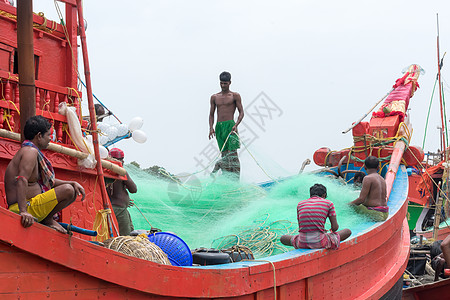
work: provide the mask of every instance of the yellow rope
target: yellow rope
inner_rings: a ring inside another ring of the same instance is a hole
[[[97,235],[96,240],[100,242],[101,242],[109,238],[109,233],[108,222],[107,218],[111,213],[111,209],[105,209],[97,211],[96,216],[93,227],[96,232],[97,230]]]
[[[10,124],[9,119],[13,116],[9,114],[4,114],[4,121],[6,121],[10,131],[13,132],[13,130]]]

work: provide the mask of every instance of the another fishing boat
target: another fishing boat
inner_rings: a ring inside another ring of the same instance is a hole
[[[406,267],[409,251],[408,223],[405,219],[407,209],[408,173],[400,161],[411,159],[409,153],[422,154],[410,145],[407,126],[399,114],[373,118],[370,123],[359,123],[353,129],[355,144],[361,150],[338,157],[329,152],[319,151],[329,172],[352,180],[353,174],[361,169],[361,161],[369,152],[367,146],[382,157],[390,156],[383,168],[389,191],[389,219],[354,231],[351,238],[342,243],[339,250],[296,250],[258,260],[211,266],[190,266],[182,267],[160,264],[125,255],[89,242],[90,238],[80,234],[66,235],[38,223],[26,229],[20,224],[20,216],[8,211],[3,186],[0,191],[3,196],[0,206],[0,296],[8,298],[91,298],[95,297],[173,299],[214,298],[229,299],[389,299],[398,298],[401,293],[403,273]],[[63,102],[74,106],[80,115],[80,92],[77,88],[78,33],[82,44],[89,105],[94,141],[97,140],[86,46],[81,0],[63,0],[66,6],[64,24],[59,24],[38,15],[31,15],[31,1],[19,1],[18,11],[13,6],[0,2],[0,71],[1,89],[0,112],[2,135],[0,139],[0,179],[3,183],[4,169],[20,146],[18,135],[25,118],[33,114],[29,103],[41,115],[51,121],[55,130],[55,140],[51,148],[63,153],[47,150],[45,154],[53,164],[58,178],[79,181],[86,188],[87,200],[83,203],[76,202],[61,213],[61,220],[79,227],[96,230],[105,238],[117,235],[117,223],[106,195],[103,177],[120,178],[123,170],[114,163],[100,160],[98,145],[94,142],[97,170],[81,168],[77,165],[77,159],[85,156],[77,151],[67,131],[67,118],[58,113],[58,105]],[[401,101],[408,101],[413,94],[419,73],[418,67],[414,65],[393,91],[393,96],[407,96]],[[25,62],[26,53],[22,55],[21,46],[34,45],[31,51],[31,79],[19,72]],[[369,133],[373,136],[394,141],[395,145],[376,146],[377,141],[365,139]],[[29,41],[22,41],[27,22],[28,11]],[[35,94],[22,96],[22,92],[28,89]],[[276,183],[271,182],[260,186],[268,189]]]

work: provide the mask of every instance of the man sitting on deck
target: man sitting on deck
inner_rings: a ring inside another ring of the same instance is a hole
[[[386,183],[383,177],[378,174],[378,168],[379,162],[377,157],[373,156],[369,156],[364,160],[364,165],[368,175],[363,178],[360,196],[355,200],[349,203],[359,213],[365,214],[375,221],[384,221],[388,218],[389,212],[388,214],[389,209],[387,205]]]
[[[297,215],[299,227],[299,234],[295,236],[289,235],[283,235],[280,239],[281,243],[288,246],[292,246],[297,249],[301,248],[318,249],[316,248],[338,249],[341,241],[347,239],[351,234],[350,229],[345,229],[338,231],[339,226],[337,222],[335,209],[332,202],[325,199],[327,195],[326,187],[321,184],[316,184],[310,188],[310,198],[299,202],[297,208]],[[331,224],[331,232],[327,233],[324,227],[327,216]]]
[[[435,270],[435,281],[439,280],[439,276],[444,269],[448,269],[450,266],[450,235],[449,235],[441,242],[440,246],[442,253],[433,259],[431,264]],[[435,259],[436,263],[434,266],[433,266],[433,262]]]
[[[74,181],[66,181],[55,179],[53,168],[48,160],[40,150],[47,148],[51,139],[51,125],[43,116],[35,116],[28,119],[24,128],[24,135],[26,139],[22,144],[22,146],[12,159],[8,165],[5,172],[4,183],[7,202],[10,210],[21,215],[22,219],[21,222],[24,227],[28,227],[32,225],[35,219],[39,222],[63,233],[67,231],[52,217],[58,212],[73,202],[74,202],[77,196],[82,195],[82,201],[85,199],[85,193],[84,188],[78,183]]]

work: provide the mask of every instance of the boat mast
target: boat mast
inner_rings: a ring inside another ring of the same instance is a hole
[[[441,219],[441,211],[442,207],[443,199],[448,193],[448,155],[446,145],[446,136],[447,130],[445,126],[445,107],[443,102],[442,89],[441,74],[441,70],[443,63],[443,56],[441,60],[440,54],[439,39],[439,26],[438,13],[437,16],[437,48],[438,70],[439,95],[440,99],[441,125],[442,126],[441,133],[441,144],[443,152],[443,159],[445,162],[444,166],[444,170],[441,182],[438,186],[438,195],[436,204],[435,209],[435,217],[433,229],[433,239],[437,240],[438,236],[439,226]]]
[[[88,104],[90,117],[90,121],[92,130],[93,142],[95,157],[97,163],[96,167],[99,180],[104,209],[110,209],[109,204],[108,195],[107,195],[100,155],[99,152],[99,146],[97,128],[95,109],[94,107],[89,62],[87,48],[86,38],[83,15],[82,0],[77,0],[78,16],[78,20],[80,32],[80,36],[82,47],[83,58],[87,92]],[[109,228],[109,233],[112,238],[113,236],[113,231],[112,227],[113,225],[110,214],[108,214],[107,217]]]
[[[36,115],[35,90],[36,92],[35,81],[35,72],[33,34],[33,23],[32,0],[21,0],[17,2],[17,29],[18,61],[19,84],[20,124],[21,140],[24,141],[23,129],[27,120],[31,117]]]
[[[437,16],[437,49],[438,71],[438,75],[439,93],[440,101],[441,123],[441,127],[442,125],[441,134],[441,139],[443,155],[443,159],[447,162],[447,157],[448,157],[447,153],[446,144],[446,130],[444,117],[445,115],[443,105],[442,89],[441,74],[442,61],[440,57],[439,35],[439,26],[438,13]]]

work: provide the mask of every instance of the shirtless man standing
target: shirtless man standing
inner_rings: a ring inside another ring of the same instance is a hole
[[[383,177],[378,174],[378,168],[379,162],[377,157],[373,156],[369,156],[364,160],[364,165],[368,175],[365,176],[362,182],[362,188],[359,197],[348,204],[353,205],[356,211],[367,215],[375,221],[383,221],[387,219],[389,209],[387,205],[386,183]]]
[[[238,180],[240,176],[240,164],[237,151],[240,147],[239,137],[236,135],[238,126],[241,122],[244,116],[244,112],[241,99],[239,93],[230,91],[231,75],[229,72],[222,72],[219,77],[220,80],[221,92],[218,93],[211,96],[210,104],[209,127],[210,125],[209,139],[216,137],[222,158],[220,162],[216,166],[213,171],[213,173],[217,172],[219,168],[236,175]],[[214,114],[217,107],[217,122],[214,130]],[[234,121],[234,114],[237,108],[239,115],[237,121]]]
[[[32,225],[36,219],[41,223],[55,229],[60,232],[66,233],[66,230],[52,217],[58,212],[76,200],[77,196],[82,195],[82,202],[85,197],[85,192],[83,187],[78,183],[74,181],[66,181],[55,179],[53,169],[50,163],[40,150],[47,148],[51,139],[51,125],[43,116],[35,116],[28,119],[24,128],[24,136],[26,139],[23,143],[21,149],[17,152],[8,165],[5,172],[4,183],[7,202],[10,210],[22,216],[21,222],[24,227],[28,227]]]
[[[130,198],[128,192],[133,193],[137,193],[137,186],[131,178],[127,172],[126,176],[127,180],[117,180],[107,185],[107,192],[109,196],[114,213],[118,222],[119,228],[119,234],[122,236],[128,236],[134,228],[130,214],[127,208],[133,205],[133,203]],[[124,153],[121,149],[117,148],[112,148],[109,152],[110,156],[118,160],[123,164],[124,160]]]

